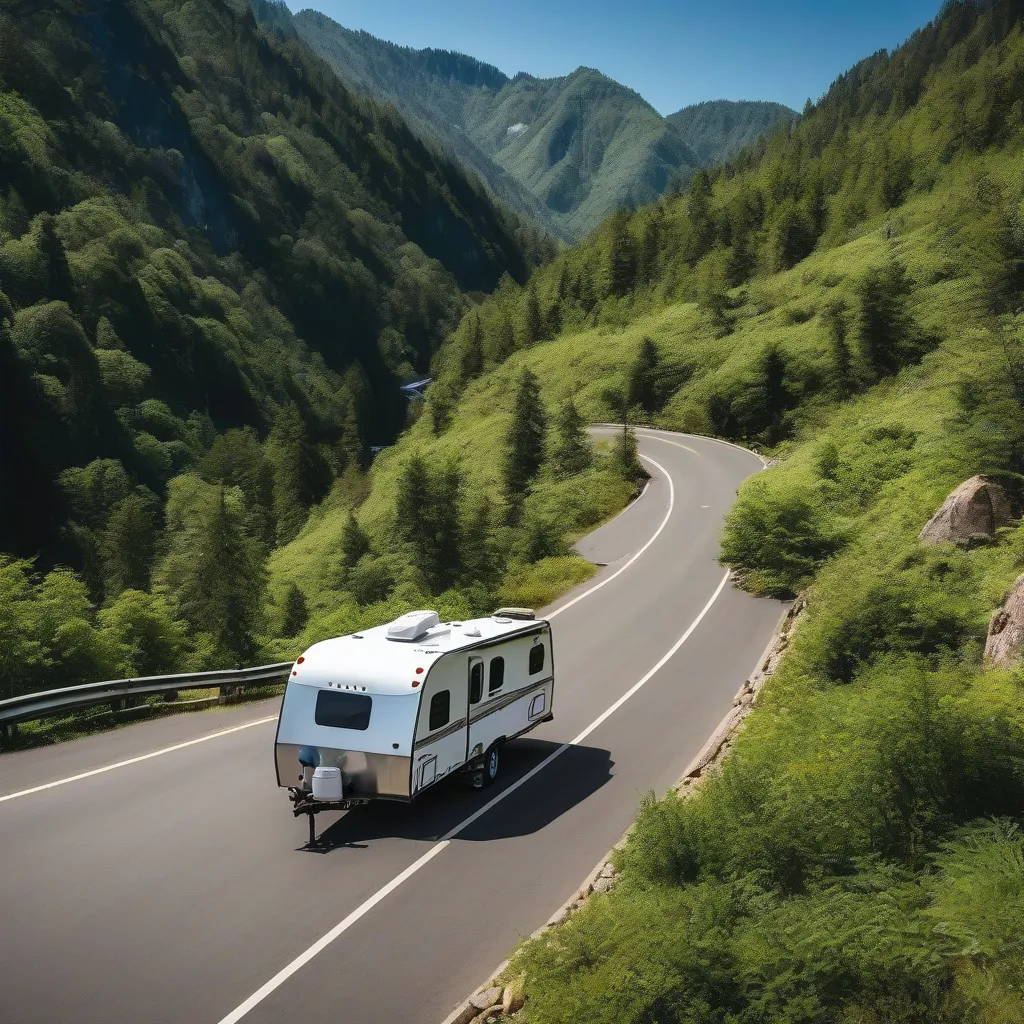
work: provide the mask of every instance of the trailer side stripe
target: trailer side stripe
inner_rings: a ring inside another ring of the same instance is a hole
[[[500,698],[496,698],[491,702],[480,707],[475,713],[471,713],[470,720],[471,725],[506,707],[544,687],[552,682],[553,676],[548,677],[531,686],[517,690]]]

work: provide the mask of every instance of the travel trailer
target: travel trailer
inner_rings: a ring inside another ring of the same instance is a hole
[[[309,814],[311,842],[315,836],[313,816],[321,810],[343,809],[373,800],[411,801],[440,780],[457,773],[476,787],[491,784],[499,772],[502,744],[553,718],[554,666],[550,624],[527,609],[501,609],[490,617],[442,624],[434,611],[412,611],[392,623],[315,644],[295,660],[283,700],[276,735],[276,762],[278,785],[289,790],[295,815]]]

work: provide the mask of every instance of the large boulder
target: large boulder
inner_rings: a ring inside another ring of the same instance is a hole
[[[1024,575],[1020,575],[1016,580],[1008,596],[991,618],[985,648],[985,662],[993,666],[1009,666],[1019,662],[1024,648]]]
[[[981,475],[970,478],[956,488],[920,532],[919,538],[922,542],[934,544],[944,541],[950,541],[964,547],[970,547],[994,537],[997,529],[1008,524],[1011,518],[1010,504],[1003,486]]]

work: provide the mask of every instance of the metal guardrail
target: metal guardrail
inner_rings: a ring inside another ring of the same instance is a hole
[[[18,723],[40,719],[106,703],[115,703],[131,697],[177,694],[181,690],[219,687],[223,695],[248,685],[285,682],[292,667],[292,662],[250,668],[158,676],[100,682],[18,696],[0,701],[0,732],[7,736]]]

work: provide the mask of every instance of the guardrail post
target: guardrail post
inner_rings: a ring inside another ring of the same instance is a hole
[[[18,735],[18,728],[17,723],[11,723],[0,726],[0,745],[4,745],[15,739]]]

